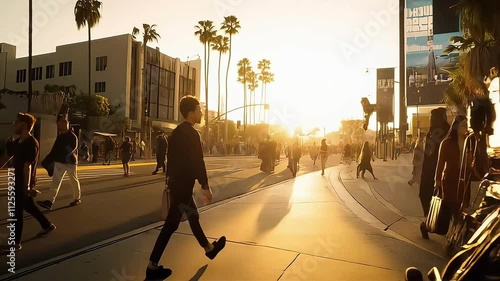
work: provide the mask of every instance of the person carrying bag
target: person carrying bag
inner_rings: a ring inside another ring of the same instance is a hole
[[[451,218],[451,213],[450,211],[443,202],[441,195],[440,188],[436,187],[434,190],[434,194],[431,200],[429,213],[426,219],[425,225],[428,232],[433,233],[440,235],[446,235],[448,231]]]

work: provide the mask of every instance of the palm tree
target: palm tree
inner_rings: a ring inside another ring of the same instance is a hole
[[[32,104],[32,77],[32,45],[33,37],[32,39],[33,31],[32,27],[33,25],[32,21],[33,15],[33,5],[32,0],[29,0],[29,44],[29,48],[28,53],[29,51],[28,64],[28,113],[31,112]]]
[[[453,107],[457,109],[458,114],[467,114],[466,111],[467,107],[472,101],[475,97],[468,89],[465,82],[464,74],[464,70],[466,62],[466,56],[462,54],[459,57],[459,61],[457,64],[457,66],[451,69],[445,69],[446,72],[448,72],[452,79],[452,80],[448,88],[446,89],[444,94],[445,96],[444,100],[448,106]]]
[[[264,83],[264,104],[267,104],[267,100],[268,96],[267,91],[267,85],[273,82],[274,82],[274,73],[268,72],[266,72],[265,75],[265,77],[263,81]],[[264,113],[264,119],[266,118],[265,111]]]
[[[228,78],[231,59],[232,49],[232,36],[237,34],[241,28],[240,23],[236,16],[233,15],[224,17],[224,21],[221,26],[221,30],[225,31],[225,34],[229,36],[229,52],[227,69],[226,74],[226,90],[225,97],[226,101],[225,106],[225,112],[228,113]],[[228,126],[227,117],[226,115],[225,130],[225,141],[229,140],[228,139]]]
[[[463,37],[457,36],[450,38],[455,44],[448,47],[444,52],[447,53],[457,50],[466,54],[465,65],[463,74],[466,85],[470,92],[484,95],[488,91],[484,82],[484,77],[491,76],[490,69],[498,64],[495,54],[499,48],[498,40],[500,39],[500,16],[500,2],[493,0],[482,1],[468,0],[463,0],[456,7],[460,14]]]
[[[75,21],[77,25],[78,30],[86,26],[88,29],[88,93],[90,96],[92,92],[91,83],[91,29],[96,26],[99,22],[101,18],[100,10],[103,5],[101,1],[95,0],[77,0],[74,10],[75,17]]]
[[[199,21],[195,27],[196,31],[195,31],[194,35],[199,37],[200,42],[204,45],[204,63],[205,85],[205,98],[206,102],[205,107],[205,135],[204,139],[206,144],[208,144],[209,136],[208,103],[208,82],[209,70],[210,50],[210,46],[216,36],[216,30],[214,30],[213,22],[208,20],[203,21]],[[209,148],[209,145],[205,145],[206,148]]]
[[[264,103],[267,103],[267,96],[268,98],[267,91],[267,85],[275,81],[274,78],[274,73],[268,72],[266,72],[265,75],[264,84],[265,88],[264,95]]]
[[[221,72],[221,61],[222,55],[228,52],[229,50],[229,38],[221,35],[219,35],[214,38],[214,40],[212,44],[212,49],[219,52],[218,76],[218,117],[220,116],[221,112],[221,88],[220,84],[221,76],[220,78]]]
[[[265,59],[264,59],[260,61],[259,60],[257,68],[260,70],[259,80],[262,81],[263,85],[261,95],[260,103],[262,104],[264,99],[264,90],[265,86],[264,81],[266,78],[266,73],[270,70],[270,66],[271,62],[269,60]],[[263,120],[261,118],[262,110],[263,109],[259,110],[259,121]]]
[[[146,93],[145,89],[146,85],[147,77],[146,69],[147,63],[147,44],[154,41],[158,42],[161,37],[156,31],[157,25],[155,24],[151,25],[147,24],[143,24],[142,44],[143,50],[143,63],[142,76],[143,74],[141,92],[140,96],[142,96],[142,100],[144,100],[144,96]],[[132,32],[132,36],[135,41],[137,36],[140,32],[140,28],[134,27]],[[149,121],[148,126],[143,128],[143,139],[147,139],[147,128],[149,128]],[[147,114],[150,114],[148,105],[148,110]],[[148,97],[148,103],[151,101]],[[146,116],[146,112],[144,112],[144,116]],[[145,121],[141,124],[145,125]],[[148,156],[149,154],[150,148],[148,151]]]
[[[238,67],[238,82],[242,83],[244,87],[244,133],[245,141],[246,143],[246,139],[247,117],[247,90],[248,72],[252,71],[252,69],[250,61],[248,58],[244,58],[239,61],[237,65]]]
[[[256,97],[255,96],[255,90],[259,87],[258,83],[257,74],[253,71],[251,70],[247,72],[247,76],[248,88],[250,91],[250,102],[252,105],[255,104]],[[252,109],[251,119],[250,123],[255,124],[256,124],[255,119],[255,106],[252,106],[253,111]]]

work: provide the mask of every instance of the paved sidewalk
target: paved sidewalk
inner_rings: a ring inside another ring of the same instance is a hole
[[[342,167],[329,168],[324,177],[315,172],[211,206],[201,212],[201,222],[208,237],[212,239],[225,235],[228,240],[225,250],[213,261],[208,260],[192,235],[187,222],[181,223],[160,262],[175,272],[168,280],[327,280],[402,280],[404,270],[410,266],[416,266],[425,271],[434,266],[442,266],[444,261],[433,254],[400,240],[367,224],[351,212],[337,195],[344,187],[333,180],[338,178]],[[42,269],[12,280],[30,281],[49,280],[86,280],[127,281],[144,280],[148,258],[160,229],[139,230],[134,236],[126,235],[87,249],[83,254],[74,253],[67,258],[54,260],[52,266],[46,266]]]
[[[356,169],[357,163],[353,163],[349,166],[345,166],[340,177],[344,185],[348,191],[355,199],[359,203],[370,213],[383,224],[383,229],[393,231],[419,246],[440,256],[445,256],[444,247],[447,238],[438,235],[430,234],[430,240],[424,240],[421,236],[419,228],[420,223],[425,220],[419,197],[419,185],[415,184],[412,186],[408,185],[408,181],[411,177],[413,165],[411,164],[412,154],[403,154],[396,160],[389,160],[385,163],[381,158],[372,163],[375,175],[379,179],[375,181],[369,172],[365,172],[365,179],[356,179]]]

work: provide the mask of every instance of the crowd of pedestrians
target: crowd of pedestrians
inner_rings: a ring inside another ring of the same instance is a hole
[[[419,184],[419,195],[425,218],[429,215],[432,197],[436,195],[442,198],[443,209],[439,224],[447,224],[460,220],[462,211],[467,208],[470,200],[470,186],[472,178],[480,179],[488,170],[478,161],[473,167],[472,163],[467,163],[474,157],[465,153],[474,149],[466,149],[466,138],[469,133],[468,118],[464,115],[456,115],[450,127],[447,118],[445,108],[438,108],[431,111],[430,128],[425,137],[420,136],[414,144],[413,155],[413,168],[412,177],[407,183],[411,185]],[[425,221],[419,226],[423,239],[430,239]],[[452,234],[449,230],[448,237]]]
[[[187,96],[180,100],[180,112],[186,120],[172,132],[170,140],[170,150],[166,136],[162,133],[157,137],[156,144],[157,166],[155,174],[161,167],[166,175],[166,187],[171,195],[169,211],[162,229],[152,251],[149,263],[146,269],[146,276],[148,280],[164,279],[171,275],[172,270],[157,265],[172,235],[177,229],[183,215],[186,215],[194,235],[205,252],[207,258],[214,259],[225,246],[226,240],[224,236],[211,243],[207,239],[199,222],[199,215],[193,196],[193,189],[197,180],[201,186],[205,202],[209,203],[213,196],[209,184],[204,158],[202,143],[199,135],[193,125],[200,123],[202,114],[199,101],[195,97]],[[20,250],[24,218],[23,211],[28,212],[38,221],[42,229],[37,237],[43,237],[57,228],[53,225],[35,204],[34,199],[40,192],[36,190],[36,169],[39,158],[39,146],[38,142],[31,133],[36,120],[31,114],[19,113],[14,124],[14,133],[18,138],[10,137],[6,149],[15,172],[16,178],[14,195],[16,204],[13,217],[16,221],[15,232],[15,245],[10,245],[2,251]],[[45,209],[52,210],[64,177],[67,173],[73,192],[73,199],[69,205],[74,206],[81,204],[81,190],[78,178],[78,138],[69,127],[69,122],[62,118],[57,121],[58,135],[49,154],[42,161],[42,165],[52,178],[52,184],[46,199],[37,201],[38,205]],[[119,147],[125,176],[130,176],[130,162],[133,158],[134,152],[134,142],[127,136]],[[110,153],[112,138],[107,138],[106,152]],[[109,155],[105,158],[109,162]],[[274,157],[269,161],[275,161]],[[167,156],[169,161],[165,161]]]

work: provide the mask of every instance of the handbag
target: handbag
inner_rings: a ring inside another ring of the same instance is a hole
[[[434,194],[431,200],[429,213],[426,219],[425,224],[428,232],[433,233],[440,235],[446,235],[448,231],[449,225],[451,218],[451,213],[447,207],[443,203],[442,199],[439,194],[440,188],[434,188]]]
[[[170,191],[168,187],[168,183],[166,183],[165,186],[165,188],[163,192],[161,206],[161,218],[162,220],[166,220],[168,216],[169,211],[171,202],[170,195]]]

